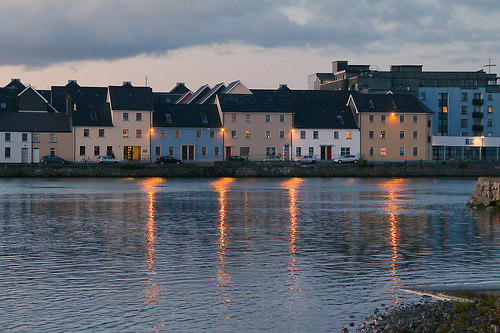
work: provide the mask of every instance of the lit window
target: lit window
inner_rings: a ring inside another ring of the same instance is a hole
[[[173,132],[174,138],[179,138],[180,136],[180,131],[178,129],[174,130],[174,134]]]
[[[444,113],[448,113],[448,107],[447,106],[443,106],[442,108],[442,112]]]
[[[487,110],[489,110],[487,112],[491,114],[492,112],[493,114],[493,107],[492,106],[488,106]]]
[[[231,114],[231,120],[232,122],[236,122],[237,120],[237,115],[235,114]]]
[[[142,130],[138,129],[136,131],[136,138],[142,138]]]
[[[162,138],[166,138],[166,130],[160,130],[160,137]]]
[[[270,131],[266,131],[265,134],[265,138],[270,139],[271,137],[271,132]]]
[[[386,148],[385,147],[381,147],[380,152],[381,156],[386,156]]]
[[[346,139],[352,139],[352,136],[350,135],[352,135],[351,132],[352,131],[347,131],[346,135]]]
[[[127,129],[123,129],[123,136],[124,138],[128,138],[129,134],[129,130]]]
[[[250,130],[246,130],[245,133],[245,135],[246,139],[250,139],[251,137],[251,131]]]
[[[50,134],[50,141],[51,143],[55,143],[56,141],[56,134]]]

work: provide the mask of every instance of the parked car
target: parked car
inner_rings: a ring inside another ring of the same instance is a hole
[[[42,163],[53,163],[62,164],[66,164],[69,162],[65,159],[54,155],[53,156],[49,155],[45,156],[43,156],[40,161]]]
[[[267,155],[269,156],[265,156],[267,157],[262,160],[265,162],[269,162],[282,161],[282,158],[280,156],[276,155]]]
[[[227,160],[231,162],[243,162],[247,161],[246,159],[240,156],[230,156]]]
[[[294,160],[303,164],[312,164],[316,163],[317,160],[315,156],[311,155],[306,155],[299,157]]]
[[[100,164],[109,163],[118,163],[119,161],[111,156],[99,156],[97,160],[97,163],[102,163]]]
[[[345,156],[341,156],[333,160],[335,164],[336,163],[340,163],[338,164],[345,163],[357,163],[359,162],[359,158],[353,155],[343,155]]]
[[[175,158],[171,156],[163,156],[156,158],[155,164],[183,164],[183,161]]]

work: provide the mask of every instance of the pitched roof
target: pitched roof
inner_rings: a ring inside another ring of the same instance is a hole
[[[220,94],[218,97],[222,112],[239,112],[250,113],[255,112],[280,113],[292,113],[293,111],[289,109],[289,105],[288,98],[283,95],[274,93],[269,94]]]
[[[215,100],[215,96],[219,93],[223,91],[226,87],[223,83],[220,83],[215,86],[209,91],[201,98],[197,101],[198,104],[211,103]]]
[[[206,85],[201,86],[196,92],[183,103],[187,104],[192,103],[196,103],[207,93],[212,89],[207,85],[209,84],[204,84]]]
[[[33,87],[29,86],[19,94],[19,111],[26,111],[47,112],[54,112],[53,108],[49,106],[49,102],[36,90]]]
[[[25,89],[27,87],[23,84],[22,84],[20,79],[12,79],[10,83],[5,86],[5,88],[14,88],[19,93]]]
[[[72,111],[73,122],[73,126],[113,126],[110,107],[108,103],[97,104],[85,103],[77,104],[76,110]]]
[[[223,94],[227,94],[229,93],[238,86],[242,86],[248,93],[251,93],[249,89],[239,80],[231,82],[228,86],[227,86],[225,90],[222,91]]]
[[[316,76],[320,81],[322,83],[326,81],[327,82],[336,80],[335,79],[335,77],[333,73],[315,73]]]
[[[0,131],[5,132],[71,132],[71,127],[69,118],[66,114],[50,113],[36,113],[14,112],[6,112],[1,114],[0,119]]]
[[[191,90],[187,88],[184,83],[180,82],[178,82],[174,88],[168,93],[173,94],[179,94],[183,95],[190,91]]]
[[[217,106],[214,104],[159,104],[155,106],[155,110],[153,114],[153,127],[177,127],[200,128],[221,128],[222,126]]]
[[[134,87],[130,85],[126,85],[122,86],[109,86],[109,92],[112,110],[128,110],[132,111],[137,110],[153,110],[153,93],[151,87]]]
[[[183,94],[175,94],[163,92],[153,92],[153,98],[154,96],[153,103],[156,104],[169,104],[176,103],[185,95]]]
[[[11,87],[7,88],[0,88],[0,112],[9,111],[18,111],[19,106],[19,102],[18,93],[16,89]]]
[[[408,94],[351,94],[358,112],[384,112],[391,113],[389,112],[404,113],[432,113],[432,111],[412,95]]]
[[[302,90],[291,90],[284,86],[277,90],[251,90],[255,96],[264,95],[271,99],[274,96],[281,96],[285,103],[285,108],[290,112],[294,112],[294,128],[300,128],[333,129],[355,129],[359,128],[353,113],[346,104],[349,97],[349,92],[345,91]]]

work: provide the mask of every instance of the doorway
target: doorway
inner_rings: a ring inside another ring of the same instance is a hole
[[[321,160],[331,160],[332,158],[332,146],[321,146]]]
[[[225,147],[225,159],[228,160],[229,160],[230,156],[231,158],[231,153],[232,147]]]
[[[124,146],[124,160],[127,161],[140,161],[141,159],[141,146]]]
[[[194,145],[182,145],[182,160],[187,160],[191,161],[195,159],[195,154],[194,156],[195,149]]]

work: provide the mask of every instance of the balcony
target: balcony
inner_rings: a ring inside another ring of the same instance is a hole
[[[473,131],[476,132],[482,132],[484,128],[483,125],[473,125],[472,128]]]
[[[472,100],[472,104],[475,105],[480,106],[484,104],[484,100],[481,98],[475,98]]]
[[[478,119],[482,119],[484,116],[483,112],[472,112],[472,118]]]
[[[448,106],[448,100],[446,99],[439,99],[438,102],[438,107],[441,107]]]

